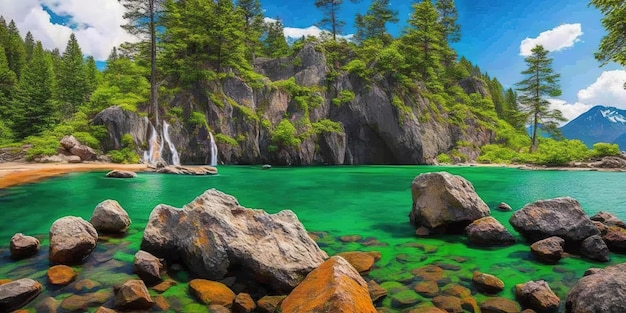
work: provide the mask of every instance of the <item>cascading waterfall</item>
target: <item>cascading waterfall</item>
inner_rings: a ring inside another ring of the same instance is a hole
[[[175,147],[171,141],[169,134],[169,131],[170,125],[164,121],[163,122],[163,136],[164,140],[167,144],[172,155],[172,161],[171,159],[173,165],[180,165],[180,162],[178,153]]]
[[[218,149],[215,142],[213,135],[209,131],[210,139],[210,149],[211,155],[210,164],[208,165],[215,166],[217,165],[217,161]]]

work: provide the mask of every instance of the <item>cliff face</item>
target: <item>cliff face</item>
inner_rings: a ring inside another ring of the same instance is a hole
[[[394,86],[391,79],[384,77],[363,78],[347,73],[335,78],[330,84],[327,80],[328,70],[325,57],[311,45],[307,45],[292,58],[256,60],[255,70],[269,79],[262,88],[253,88],[238,77],[227,77],[214,86],[196,86],[175,96],[168,106],[182,108],[182,120],[195,113],[204,115],[209,129],[204,125],[186,125],[175,117],[169,117],[172,128],[170,135],[178,150],[182,164],[207,164],[210,157],[209,130],[215,136],[219,152],[218,163],[233,164],[254,164],[267,163],[279,165],[339,164],[432,164],[439,153],[449,152],[459,140],[478,148],[494,140],[493,132],[479,125],[476,120],[465,119],[466,128],[449,123],[445,110],[416,92],[410,93]],[[277,126],[284,118],[294,125],[300,144],[286,145],[272,138]],[[129,127],[112,127],[119,124],[125,125],[129,122],[94,122],[106,125],[114,138],[119,138]],[[272,83],[292,78],[307,90],[294,91]],[[343,127],[330,129],[312,127],[324,120],[338,122]],[[463,151],[471,160],[478,155],[478,149],[465,147]],[[138,143],[146,141],[145,134],[140,131],[130,132]],[[350,90],[354,95],[341,100],[339,96],[342,90]]]

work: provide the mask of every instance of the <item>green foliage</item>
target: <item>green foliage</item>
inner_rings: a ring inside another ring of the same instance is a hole
[[[520,154],[519,158],[521,162],[552,166],[560,166],[567,165],[569,162],[574,161],[584,160],[590,157],[591,153],[587,146],[579,140],[565,140],[559,141],[549,138],[541,138],[537,150],[531,153]]]
[[[108,154],[111,158],[112,162],[117,163],[131,164],[135,164],[139,162],[140,156],[136,152],[136,144],[133,138],[130,134],[124,134],[121,139],[121,144],[122,148],[119,150],[111,150]]]
[[[62,117],[69,117],[78,110],[78,107],[82,105],[88,98],[90,86],[87,74],[87,68],[81,50],[74,34],[72,34],[68,42],[64,53],[61,58],[60,67],[57,72],[56,78],[55,93],[57,100],[60,105],[59,107]]]
[[[250,121],[259,122],[259,118],[256,114],[254,110],[244,105],[239,104],[236,102],[231,98],[227,98],[228,103],[234,108],[241,112],[246,120],[246,121]]]
[[[201,112],[193,111],[190,115],[188,121],[189,124],[196,128],[204,127],[207,129],[209,129],[206,119],[205,115]]]
[[[287,119],[283,119],[276,127],[273,132],[271,140],[275,144],[279,146],[286,147],[295,147],[300,145],[301,140],[296,137],[296,129],[292,123]]]
[[[611,156],[618,155],[620,154],[620,150],[617,144],[613,144],[601,142],[593,144],[592,153],[591,151],[592,156],[597,157]]]
[[[333,121],[329,119],[323,119],[316,122],[312,123],[312,128],[314,132],[314,133],[319,134],[327,132],[328,133],[340,133],[344,132],[343,126],[344,125],[339,122]]]
[[[99,86],[93,93],[90,98],[89,105],[89,113],[96,113],[112,105],[117,105],[126,110],[136,112],[138,106],[146,104],[149,98],[150,82],[146,78],[147,70],[131,60],[124,57],[118,57],[113,59],[109,59],[107,63],[107,67],[103,74],[104,83]]]
[[[347,90],[342,90],[339,94],[337,98],[332,99],[332,103],[339,106],[343,104],[348,103],[354,100],[355,96],[354,92],[351,91],[346,89]]]
[[[290,55],[292,51],[287,42],[284,35],[284,27],[280,18],[278,18],[272,22],[268,22],[265,24],[266,34],[263,43],[264,55],[275,58],[284,57]],[[299,67],[297,60],[294,59],[294,65]],[[300,60],[300,66],[301,64],[301,58]]]
[[[322,104],[324,99],[318,94],[319,90],[319,87],[308,87],[297,84],[294,77],[290,77],[290,78],[286,80],[282,80],[273,82],[274,87],[285,91],[291,95],[293,99],[304,112],[305,110],[305,115],[308,116],[308,111],[309,107],[317,107]]]
[[[344,70],[352,74],[354,74],[361,78],[366,79],[368,78],[368,74],[367,67],[366,63],[362,60],[358,59],[357,59],[350,61],[345,67],[344,65]]]
[[[182,113],[183,111],[182,107],[170,107],[168,111],[170,115],[175,117],[181,119],[183,115]]]
[[[366,40],[374,38],[382,40],[387,42],[391,41],[391,36],[387,33],[386,26],[387,23],[396,23],[399,21],[398,16],[398,12],[389,8],[390,5],[389,0],[373,0],[365,15],[357,14],[355,18],[355,24],[356,30],[355,39],[359,42],[363,42]]]
[[[483,163],[500,164],[506,164],[510,163],[518,158],[519,153],[513,149],[509,147],[503,145],[495,144],[489,144],[481,147],[481,155],[477,158],[477,162]]]
[[[8,127],[4,121],[0,120],[0,145],[4,145],[13,142],[13,135],[12,130]]]
[[[602,38],[598,52],[595,53],[595,58],[604,65],[612,61],[616,62],[626,67],[626,42],[624,39],[626,36],[626,23],[623,22],[626,20],[626,7],[622,0],[591,0],[590,4],[594,6],[601,11],[604,16],[602,19],[602,24],[608,33]]]
[[[268,119],[262,119],[261,122],[261,126],[267,130],[271,130],[272,126],[271,120],[270,122]]]
[[[38,157],[46,156],[55,155],[60,147],[59,138],[50,134],[45,134],[41,136],[29,136],[23,140],[24,143],[32,145],[32,147],[26,151],[26,155],[25,156],[27,160],[32,160]]]
[[[444,153],[438,154],[436,158],[438,163],[444,163],[448,164],[452,163],[452,160],[450,156]]]
[[[233,138],[225,134],[221,133],[215,135],[215,141],[219,143],[226,144],[233,146],[239,146],[238,141]]]
[[[395,95],[392,98],[391,104],[398,110],[399,118],[400,123],[404,123],[407,119],[409,119],[414,116],[411,107],[407,106],[404,102],[399,96]]]

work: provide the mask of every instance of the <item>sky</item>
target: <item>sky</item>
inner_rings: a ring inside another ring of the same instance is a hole
[[[601,68],[593,56],[605,31],[601,24],[602,13],[588,5],[588,0],[565,0],[557,1],[535,0],[510,1],[496,0],[455,0],[462,32],[461,41],[453,45],[458,54],[464,56],[490,75],[497,78],[507,89],[524,78],[520,73],[526,68],[525,57],[535,44],[541,44],[549,50],[555,72],[561,75],[560,85],[563,92],[561,96],[550,100],[554,109],[560,109],[568,119],[572,119],[596,105],[603,105],[626,109],[626,91],[622,87],[626,79],[626,67],[611,63]],[[133,39],[118,26],[125,22],[122,17],[124,10],[117,0],[0,0],[0,13],[8,20],[13,19],[24,34],[29,31],[49,49],[58,48],[63,51],[70,34],[74,32],[84,53],[102,61],[106,59],[112,47]],[[260,0],[267,18],[282,18],[286,35],[298,38],[305,34],[310,35],[320,33],[317,25],[322,17],[322,12],[314,6],[314,0],[300,1]],[[371,0],[361,0],[358,4],[345,0],[339,17],[347,23],[342,32],[345,36],[354,33],[354,17],[356,13],[365,14]],[[410,1],[391,0],[391,7],[399,12],[400,23],[389,25],[388,30],[395,36],[400,35],[412,10]]]

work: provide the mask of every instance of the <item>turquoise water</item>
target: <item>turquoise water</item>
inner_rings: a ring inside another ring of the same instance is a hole
[[[17,232],[38,236],[46,244],[48,230],[54,220],[67,215],[79,216],[88,220],[95,206],[105,199],[116,199],[129,214],[133,223],[128,237],[99,244],[98,253],[111,248],[112,261],[129,261],[138,248],[142,230],[152,209],[161,203],[180,207],[207,189],[213,188],[234,195],[244,207],[261,208],[271,213],[286,209],[293,210],[309,231],[323,232],[319,245],[330,254],[350,250],[381,251],[383,256],[367,278],[389,286],[389,296],[377,305],[391,307],[393,294],[411,292],[418,280],[409,271],[430,264],[439,264],[444,268],[447,279],[440,284],[457,283],[473,290],[469,281],[474,270],[495,274],[505,282],[506,290],[500,295],[513,299],[513,284],[540,279],[548,281],[557,295],[564,299],[568,289],[588,267],[604,265],[573,257],[565,259],[555,266],[541,265],[529,256],[528,246],[522,243],[502,248],[480,248],[468,246],[465,236],[441,236],[427,239],[414,237],[414,228],[408,222],[408,214],[411,208],[411,182],[419,173],[444,170],[464,177],[472,182],[477,192],[493,210],[501,202],[506,202],[516,209],[536,200],[562,196],[571,196],[579,200],[584,210],[591,215],[601,210],[609,211],[626,220],[626,196],[623,191],[626,173],[558,171],[529,171],[507,168],[479,167],[380,166],[277,168],[261,171],[259,167],[222,166],[217,176],[182,176],[142,173],[135,179],[126,180],[105,178],[103,172],[74,173],[36,183],[0,190],[0,218],[3,222],[0,232],[0,245],[3,249],[0,261],[0,278],[34,277],[45,283],[46,247],[35,259],[16,262],[9,260],[7,248],[11,236]],[[187,296],[183,287],[177,286],[163,296],[180,307],[193,304],[179,298]],[[120,273],[102,279],[103,288],[130,275],[129,266],[117,264]],[[77,268],[83,276],[91,278],[108,276],[89,264]],[[492,215],[511,230],[508,220],[512,213],[492,210]],[[360,242],[341,243],[336,237],[359,234],[363,238]],[[68,296],[69,290],[57,289],[45,292],[58,300]],[[414,307],[430,303],[430,299],[418,295]],[[626,261],[624,256],[612,255],[612,264]],[[184,281],[187,277],[182,274],[173,278]],[[475,293],[478,303],[486,298]],[[422,247],[413,247],[418,242]]]

